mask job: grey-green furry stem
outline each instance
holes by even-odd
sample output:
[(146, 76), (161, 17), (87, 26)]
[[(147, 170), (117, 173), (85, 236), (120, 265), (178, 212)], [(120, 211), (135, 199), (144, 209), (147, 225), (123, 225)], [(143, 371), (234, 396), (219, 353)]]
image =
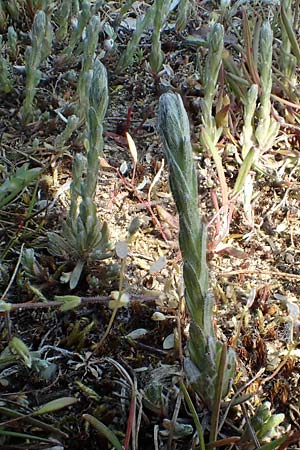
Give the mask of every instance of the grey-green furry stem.
[(193, 156), (190, 138), (189, 121), (180, 96), (172, 93), (167, 93), (160, 97), (159, 116), (159, 129), (163, 142), (169, 164), (170, 175), (169, 179), (170, 185), (176, 204), (179, 213), (180, 227), (179, 239), (184, 265), (183, 275), (186, 287), (187, 305), (194, 321), (202, 328), (204, 328), (203, 303), (208, 287), (208, 277), (205, 259), (206, 251), (206, 230), (200, 219), (198, 211), (198, 196), (196, 172), (193, 162)]
[(269, 22), (267, 21), (263, 23), (260, 34), (260, 62), (259, 69), (260, 67), (261, 90), (260, 100), (259, 119), (255, 134), (257, 140), (260, 147), (260, 151), (264, 152), (271, 148), (277, 136), (279, 128), (279, 124), (271, 115), (271, 100), (270, 100), (272, 88), (272, 51), (273, 33)]
[(45, 39), (47, 28), (46, 29), (47, 21), (44, 11), (39, 11), (35, 16), (31, 33), (31, 47), (27, 47), (25, 54), (26, 80), (25, 97), (21, 111), (22, 111), (23, 120), (27, 123), (33, 119), (34, 114), (33, 101), (35, 96), (36, 90), (41, 78), (41, 73), (39, 69), (43, 56), (43, 47), (45, 44)]
[[(190, 340), (189, 344), (190, 356), (185, 362), (185, 369), (190, 380), (196, 391), (211, 409), (218, 394), (217, 388), (220, 384), (218, 378), (220, 358), (223, 345), (216, 340), (212, 324), (212, 314), (213, 298), (209, 290), (208, 281), (208, 271), (206, 261), (206, 229), (201, 220), (198, 209), (198, 195), (196, 171), (194, 166), (188, 118), (180, 95), (172, 93), (166, 93), (161, 96), (159, 104), (159, 114), (158, 125), (169, 165), (169, 182), (179, 215), (180, 226), (179, 237), (179, 242), (183, 260), (183, 275), (185, 287), (185, 298), (192, 321), (190, 329)], [(226, 367), (222, 382), (222, 396), (227, 394), (234, 371), (234, 352), (230, 350), (227, 352)]]
[(3, 47), (2, 43), (3, 39), (1, 35), (0, 36), (0, 92), (8, 93), (12, 91), (13, 89), (13, 82), (11, 76), (11, 67), (8, 59), (3, 56), (2, 51), (2, 47)]

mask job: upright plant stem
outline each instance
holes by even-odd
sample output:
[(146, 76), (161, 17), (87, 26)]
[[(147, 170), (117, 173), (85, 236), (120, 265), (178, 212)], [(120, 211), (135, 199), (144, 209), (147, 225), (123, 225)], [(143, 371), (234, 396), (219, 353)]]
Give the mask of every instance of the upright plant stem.
[[(209, 290), (208, 279), (208, 271), (206, 261), (206, 229), (200, 217), (198, 207), (198, 193), (197, 178), (193, 158), (193, 153), (190, 138), (189, 121), (180, 96), (172, 92), (161, 95), (159, 107), (159, 129), (169, 164), (169, 182), (179, 215), (180, 230), (179, 235), (179, 243), (183, 261), (183, 275), (185, 290), (185, 298), (191, 318), (189, 347), (190, 357), (185, 359), (185, 369), (195, 389), (209, 408), (213, 409), (219, 387), (219, 375), (221, 356), (223, 346), (217, 341), (212, 324), (212, 317), (213, 297)], [(226, 363), (221, 388), (221, 397), (227, 394), (235, 368), (234, 353), (231, 349), (226, 355)]]

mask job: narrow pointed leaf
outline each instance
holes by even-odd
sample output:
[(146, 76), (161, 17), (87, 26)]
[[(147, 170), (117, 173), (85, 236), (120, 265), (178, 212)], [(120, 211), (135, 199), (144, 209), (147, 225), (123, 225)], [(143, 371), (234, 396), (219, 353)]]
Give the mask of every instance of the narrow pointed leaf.
[(123, 448), (120, 442), (115, 434), (105, 425), (94, 417), (88, 414), (83, 414), (83, 418), (88, 422), (103, 436), (114, 446), (116, 450), (123, 450)]
[(84, 264), (84, 262), (82, 261), (78, 261), (73, 271), (72, 272), (70, 280), (70, 289), (74, 289), (77, 285), (78, 283), (83, 270)]
[(47, 443), (49, 443), (53, 444), (53, 441), (34, 435), (32, 435), (24, 433), (11, 431), (5, 430), (0, 430), (0, 436), (7, 436), (19, 438), (24, 439), (28, 439), (35, 440)]
[(285, 436), (273, 441), (268, 443), (260, 447), (259, 446), (260, 450), (273, 450), (278, 449), (280, 445), (284, 443), (287, 439), (287, 437)]
[(63, 398), (56, 399), (45, 404), (38, 408), (33, 414), (34, 415), (41, 415), (51, 413), (64, 408), (72, 405), (78, 402), (78, 399), (77, 399), (73, 397), (61, 397)]

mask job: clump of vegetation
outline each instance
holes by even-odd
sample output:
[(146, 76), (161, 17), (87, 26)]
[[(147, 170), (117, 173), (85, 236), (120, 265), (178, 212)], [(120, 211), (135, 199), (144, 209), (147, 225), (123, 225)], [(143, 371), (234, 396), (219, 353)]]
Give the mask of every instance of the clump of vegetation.
[(259, 159), (265, 152), (271, 148), (274, 143), (277, 136), (280, 125), (271, 115), (272, 66), (272, 42), (273, 36), (269, 22), (264, 22), (260, 31), (260, 51), (259, 55), (260, 59), (260, 93), (259, 97), (260, 103), (260, 107), (258, 113), (258, 120), (256, 128), (254, 130), (254, 118), (257, 107), (257, 100), (259, 87), (255, 84), (250, 87), (246, 95), (244, 114), (244, 123), (242, 137), (242, 148), (241, 153), (244, 161), (240, 169), (234, 188), (233, 195), (237, 194), (244, 187), (246, 178), (254, 162), (258, 168), (260, 166)]
[(35, 16), (31, 34), (32, 45), (26, 49), (25, 59), (26, 63), (26, 80), (25, 97), (21, 112), (25, 122), (28, 122), (32, 120), (34, 115), (34, 110), (33, 101), (36, 93), (36, 89), (41, 79), (41, 72), (39, 68), (42, 61), (46, 34), (46, 15), (44, 11), (39, 11)]
[(209, 36), (208, 43), (208, 54), (205, 65), (204, 82), (204, 98), (201, 104), (202, 116), (201, 142), (205, 150), (211, 154), (215, 163), (221, 190), (222, 197), (221, 220), (220, 218), (221, 225), (215, 245), (225, 237), (228, 232), (230, 220), (228, 193), (227, 183), (221, 157), (218, 150), (217, 145), (224, 129), (217, 123), (213, 113), (214, 100), (218, 89), (218, 78), (222, 60), (224, 35), (224, 31), (223, 26), (217, 23), (214, 26)]
[(206, 229), (200, 218), (198, 211), (198, 194), (196, 173), (193, 161), (193, 154), (190, 140), (189, 121), (179, 94), (167, 93), (160, 98), (159, 121), (159, 128), (169, 163), (169, 182), (179, 215), (179, 241), (183, 262), (183, 276), (185, 288), (185, 298), (191, 318), (189, 348), (190, 358), (186, 358), (185, 369), (192, 385), (209, 409), (214, 410), (213, 420), (211, 426), (211, 441), (215, 441), (217, 437), (217, 413), (221, 399), (226, 396), (234, 378), (235, 368), (235, 357), (233, 349), (226, 350), (226, 346), (217, 341), (212, 323), (213, 298), (209, 288), (208, 273), (206, 261)]
[[(77, 15), (76, 20), (73, 24), (73, 29), (69, 40), (68, 45), (65, 50), (65, 55), (71, 56), (75, 48), (81, 40), (83, 32), (91, 16), (91, 5), (89, 1), (83, 1), (81, 5), (80, 11), (77, 11)], [(63, 27), (62, 26), (63, 30), (67, 25), (63, 22), (68, 20), (68, 16), (66, 17), (62, 17), (65, 9), (65, 4), (63, 3), (60, 10), (61, 14), (60, 15)], [(75, 9), (76, 1), (72, 7)], [(70, 12), (67, 8), (66, 13)]]
[(98, 42), (98, 38), (100, 30), (100, 21), (97, 16), (93, 16), (90, 20), (86, 28), (86, 36), (83, 43), (82, 65), (77, 87), (79, 98), (79, 109), (78, 113), (79, 117), (83, 118), (87, 117), (89, 109), (90, 97), (90, 89), (92, 78), (92, 70), (95, 53)]
[(153, 72), (157, 74), (162, 67), (163, 59), (163, 53), (161, 49), (161, 43), (160, 38), (161, 30), (166, 20), (169, 11), (170, 3), (172, 2), (168, 1), (159, 0), (155, 2), (155, 13), (153, 25), (152, 46), (149, 58), (150, 65)]
[(13, 87), (12, 73), (12, 69), (8, 59), (4, 56), (3, 47), (3, 38), (4, 37), (0, 36), (0, 90), (5, 93), (8, 93), (12, 91)]
[(49, 233), (50, 250), (53, 254), (60, 256), (71, 257), (76, 264), (74, 269), (69, 275), (70, 288), (74, 289), (77, 285), (85, 263), (89, 260), (100, 260), (105, 259), (110, 255), (111, 245), (109, 240), (107, 223), (100, 226), (94, 201), (96, 190), (99, 167), (99, 158), (103, 150), (103, 121), (106, 113), (108, 101), (108, 91), (106, 69), (100, 61), (96, 60), (94, 64), (89, 95), (89, 107), (86, 119), (87, 127), (87, 138), (86, 143), (87, 156), (78, 153), (74, 159), (72, 173), (73, 180), (70, 189), (70, 195), (71, 199), (69, 216), (64, 224), (62, 236), (56, 233)]
[(24, 165), (18, 168), (15, 173), (10, 174), (10, 175), (0, 187), (0, 206), (1, 210), (2, 210), (14, 200), (15, 200), (20, 193), (35, 180), (36, 180), (41, 173), (41, 168), (33, 168), (29, 169), (28, 164), (24, 164)]
[(299, 258), (298, 202), (299, 171), (299, 80), (298, 6), (289, 0), (272, 3), (229, 3), (179, 1), (27, 0), (0, 1), (0, 89), (1, 93), (0, 216), (0, 364), (1, 406), (0, 447), (57, 448), (115, 448), (119, 450), (247, 449), (280, 450), (298, 448), (299, 430), (291, 431), (297, 419), (299, 352), (299, 309), (296, 302)]
[(149, 7), (143, 18), (138, 19), (135, 30), (122, 55), (118, 63), (117, 70), (119, 72), (123, 70), (129, 66), (133, 63), (134, 55), (137, 50), (140, 41), (143, 33), (148, 30), (148, 28), (152, 25), (155, 14), (155, 4)]

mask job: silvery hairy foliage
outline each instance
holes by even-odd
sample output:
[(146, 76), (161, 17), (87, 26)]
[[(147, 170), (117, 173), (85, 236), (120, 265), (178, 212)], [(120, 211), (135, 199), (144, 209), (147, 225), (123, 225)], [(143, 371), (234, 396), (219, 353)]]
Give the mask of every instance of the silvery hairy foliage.
[[(212, 408), (216, 394), (221, 353), (223, 346), (216, 338), (212, 323), (213, 296), (210, 291), (208, 279), (209, 275), (206, 260), (206, 228), (201, 219), (198, 208), (198, 194), (197, 179), (190, 137), (189, 121), (180, 94), (166, 93), (161, 96), (159, 104), (159, 113), (158, 126), (169, 166), (169, 182), (179, 216), (180, 229), (179, 234), (179, 241), (183, 262), (183, 275), (186, 303), (191, 318), (189, 348), (189, 358), (186, 358), (185, 367), (189, 379), (196, 391), (205, 402), (208, 407)], [(233, 350), (229, 349), (226, 356), (226, 364), (222, 384), (222, 397), (227, 394), (235, 369), (235, 355)]]
[(44, 11), (40, 10), (35, 15), (31, 32), (31, 46), (26, 48), (25, 57), (26, 80), (25, 93), (25, 97), (21, 111), (23, 119), (26, 123), (32, 120), (34, 116), (34, 110), (33, 101), (36, 93), (36, 89), (41, 79), (41, 72), (39, 68), (42, 62), (48, 55), (50, 53), (52, 40), (52, 27), (49, 19), (46, 15)]
[(63, 225), (63, 234), (49, 233), (49, 246), (51, 253), (57, 256), (63, 256), (70, 259), (76, 264), (68, 279), (71, 288), (76, 287), (85, 264), (89, 261), (101, 260), (110, 256), (111, 245), (109, 240), (108, 225), (104, 222), (101, 227), (98, 219), (95, 198), (99, 167), (99, 157), (103, 151), (103, 121), (106, 113), (108, 102), (108, 90), (106, 69), (100, 61), (96, 59), (93, 66), (91, 84), (89, 95), (89, 109), (86, 117), (87, 131), (86, 147), (87, 151), (86, 155), (78, 154), (74, 157), (72, 172), (73, 179), (70, 188), (70, 207), (68, 216)]

